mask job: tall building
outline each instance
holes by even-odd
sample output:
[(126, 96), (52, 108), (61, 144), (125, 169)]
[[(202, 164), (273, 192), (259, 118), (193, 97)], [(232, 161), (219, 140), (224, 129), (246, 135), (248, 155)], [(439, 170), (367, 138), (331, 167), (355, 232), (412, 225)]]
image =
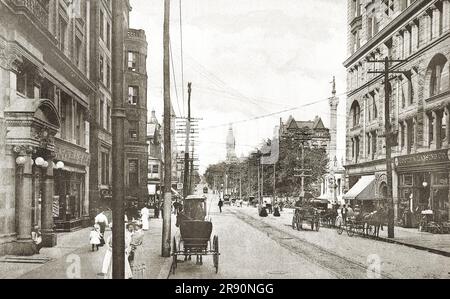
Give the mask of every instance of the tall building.
[(90, 13), (90, 1), (79, 1), (76, 6), (66, 1), (58, 0), (25, 1), (1, 0), (0, 8), (0, 156), (0, 255), (6, 254), (33, 255), (31, 232), (33, 226), (40, 226), (43, 234), (43, 245), (48, 247), (56, 245), (54, 230), (69, 230), (87, 223), (89, 212), (89, 127), (90, 105), (96, 87), (89, 81), (91, 60), (89, 55)]
[(230, 163), (232, 162), (236, 162), (238, 159), (235, 150), (235, 139), (232, 126), (230, 124), (230, 127), (229, 127), (226, 139), (226, 162)]
[(129, 29), (125, 42), (125, 49), (127, 66), (125, 72), (124, 94), (128, 95), (124, 106), (126, 115), (125, 128), (125, 179), (127, 202), (137, 202), (141, 206), (148, 201), (148, 190), (147, 186), (148, 166), (147, 127), (147, 72), (146, 68), (147, 52), (147, 44), (145, 32), (143, 30)]
[(347, 101), (346, 146), (347, 150), (346, 163), (349, 191), (345, 196), (349, 202), (358, 202), (368, 205), (375, 205), (377, 201), (386, 199), (387, 184), (386, 179), (384, 115), (384, 84), (382, 76), (368, 73), (371, 69), (383, 70), (383, 65), (369, 62), (370, 60), (386, 58), (405, 61), (391, 64), (391, 70), (405, 72), (391, 75), (388, 83), (390, 110), (390, 118), (393, 129), (393, 184), (394, 212), (397, 218), (401, 217), (404, 211), (409, 210), (415, 214), (414, 219), (419, 219), (421, 210), (431, 208), (434, 212), (435, 220), (449, 219), (449, 178), (450, 162), (448, 155), (450, 128), (449, 108), (450, 96), (449, 62), (450, 58), (450, 0), (380, 1), (348, 0), (348, 59), (343, 63), (347, 69)]
[[(111, 35), (112, 29), (112, 5), (111, 1), (92, 1), (90, 7), (91, 11), (90, 18), (91, 27), (90, 34), (90, 76), (92, 81), (96, 87), (96, 96), (92, 98), (90, 109), (91, 113), (90, 126), (90, 148), (91, 160), (90, 183), (90, 215), (92, 219), (99, 211), (111, 206), (112, 194), (111, 178), (112, 176), (112, 129), (111, 122), (112, 100), (112, 77), (111, 73), (112, 53), (112, 39)], [(128, 1), (124, 1), (124, 10), (129, 11)]]

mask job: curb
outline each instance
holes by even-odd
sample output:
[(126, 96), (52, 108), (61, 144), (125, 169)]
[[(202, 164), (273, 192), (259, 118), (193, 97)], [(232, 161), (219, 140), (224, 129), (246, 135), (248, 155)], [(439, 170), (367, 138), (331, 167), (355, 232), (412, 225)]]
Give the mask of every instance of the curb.
[(374, 240), (377, 240), (388, 243), (401, 245), (413, 248), (418, 250), (427, 251), (434, 254), (441, 255), (446, 257), (450, 257), (450, 252), (445, 251), (437, 249), (435, 249), (419, 245), (408, 243), (396, 240), (380, 237)]
[(158, 275), (157, 279), (168, 279), (170, 275), (172, 267), (172, 258), (170, 257), (165, 259), (163, 263), (159, 274)]

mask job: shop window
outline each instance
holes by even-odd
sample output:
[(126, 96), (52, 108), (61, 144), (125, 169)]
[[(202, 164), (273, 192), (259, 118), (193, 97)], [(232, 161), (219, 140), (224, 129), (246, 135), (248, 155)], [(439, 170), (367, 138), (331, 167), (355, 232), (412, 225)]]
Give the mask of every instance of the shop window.
[(138, 186), (139, 181), (138, 180), (138, 168), (139, 162), (137, 159), (133, 159), (128, 161), (128, 175), (129, 173), (128, 182), (130, 187), (134, 187)]
[(433, 185), (448, 185), (448, 180), (449, 174), (447, 173), (444, 172), (440, 173), (435, 173), (433, 176)]
[(404, 186), (413, 186), (413, 175), (405, 174), (401, 176), (401, 184)]

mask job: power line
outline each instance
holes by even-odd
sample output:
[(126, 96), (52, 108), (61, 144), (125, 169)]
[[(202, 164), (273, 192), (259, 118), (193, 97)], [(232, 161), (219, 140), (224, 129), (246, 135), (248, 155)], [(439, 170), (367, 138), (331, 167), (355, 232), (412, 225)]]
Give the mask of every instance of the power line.
[[(257, 120), (265, 118), (284, 113), (300, 109), (301, 108), (314, 105), (321, 102), (327, 101), (330, 99), (328, 98), (324, 99), (323, 99), (315, 101), (295, 107), (271, 113), (258, 116), (238, 121), (230, 122), (223, 124), (212, 126), (201, 128), (202, 130), (218, 128), (226, 126), (230, 126), (228, 125), (233, 124), (243, 123), (255, 120)], [(339, 96), (347, 94), (348, 93), (344, 93), (337, 95)]]
[(170, 41), (169, 47), (170, 53), (170, 57), (172, 69), (174, 83), (174, 87), (176, 96), (176, 99), (178, 110), (181, 116), (181, 112), (179, 104), (178, 94), (177, 89), (176, 78), (175, 74), (173, 58), (172, 53), (172, 48), (171, 43)]

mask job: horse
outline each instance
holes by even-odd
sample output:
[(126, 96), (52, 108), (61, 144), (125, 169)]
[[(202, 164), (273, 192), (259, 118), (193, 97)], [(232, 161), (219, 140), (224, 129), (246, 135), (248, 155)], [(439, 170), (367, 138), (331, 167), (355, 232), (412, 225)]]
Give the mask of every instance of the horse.
[(369, 235), (369, 228), (373, 226), (373, 230), (372, 235), (378, 237), (379, 237), (379, 235), (380, 227), (382, 231), (383, 229), (383, 225), (385, 221), (386, 217), (385, 212), (383, 208), (378, 208), (378, 209), (372, 212), (367, 214), (364, 216), (364, 220), (366, 228), (365, 231), (366, 235)]
[(331, 227), (331, 226), (335, 225), (335, 219), (337, 218), (338, 214), (336, 209), (328, 209), (324, 211), (323, 211), (321, 216), (322, 220), (323, 223)]

